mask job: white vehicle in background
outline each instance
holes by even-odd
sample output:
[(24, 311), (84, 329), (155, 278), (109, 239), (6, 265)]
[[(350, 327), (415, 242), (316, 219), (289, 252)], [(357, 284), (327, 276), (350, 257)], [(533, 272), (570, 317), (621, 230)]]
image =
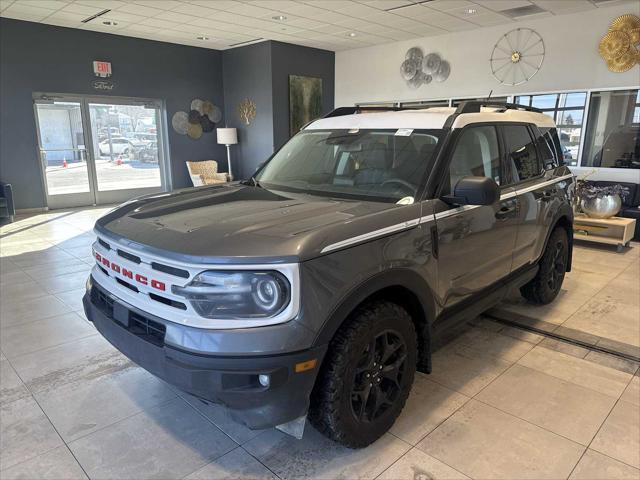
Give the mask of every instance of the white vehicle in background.
[(131, 156), (143, 145), (137, 141), (119, 137), (116, 138), (106, 139), (99, 143), (99, 151), (101, 156), (120, 155)]

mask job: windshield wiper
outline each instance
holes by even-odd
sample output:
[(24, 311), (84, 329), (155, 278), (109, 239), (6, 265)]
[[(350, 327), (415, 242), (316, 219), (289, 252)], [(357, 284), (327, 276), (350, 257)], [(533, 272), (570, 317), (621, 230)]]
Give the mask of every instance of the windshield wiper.
[(263, 188), (260, 184), (258, 180), (254, 177), (256, 176), (252, 176), (250, 179), (251, 185), (252, 186), (259, 188)]

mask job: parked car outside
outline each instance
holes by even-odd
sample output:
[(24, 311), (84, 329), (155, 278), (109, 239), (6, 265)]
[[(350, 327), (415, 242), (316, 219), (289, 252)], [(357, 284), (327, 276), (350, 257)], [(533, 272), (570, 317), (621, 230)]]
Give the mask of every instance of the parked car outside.
[(99, 142), (99, 151), (101, 156), (119, 155), (130, 156), (135, 156), (137, 152), (143, 145), (143, 144), (135, 140), (118, 137), (109, 139)]
[(234, 419), (255, 430), (274, 426), (300, 437), (307, 419), (328, 438), (354, 449), (371, 444), (389, 430), (405, 405), (417, 370), (430, 374), (432, 352), (452, 327), (477, 316), (516, 290), (532, 303), (547, 304), (556, 299), (572, 259), (572, 222), (571, 189), (574, 177), (565, 165), (553, 119), (534, 108), (466, 101), (457, 107), (401, 111), (353, 107), (341, 108), (307, 125), (247, 180), (148, 196), (123, 204), (96, 222), (95, 262), (83, 301), (86, 314), (103, 336), (138, 365), (205, 402), (225, 405)]

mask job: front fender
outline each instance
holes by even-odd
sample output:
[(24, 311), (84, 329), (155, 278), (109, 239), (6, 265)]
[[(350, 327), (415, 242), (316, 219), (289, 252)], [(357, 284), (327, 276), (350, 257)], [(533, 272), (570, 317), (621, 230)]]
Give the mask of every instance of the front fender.
[[(435, 316), (435, 304), (429, 285), (419, 274), (412, 270), (404, 268), (392, 268), (379, 273), (352, 287), (350, 291), (334, 307), (319, 332), (313, 346), (322, 345), (329, 342), (343, 323), (356, 308), (375, 294), (391, 287), (400, 287), (412, 293), (418, 299), (422, 315), (429, 330)], [(428, 332), (424, 332), (427, 338), (430, 338)]]

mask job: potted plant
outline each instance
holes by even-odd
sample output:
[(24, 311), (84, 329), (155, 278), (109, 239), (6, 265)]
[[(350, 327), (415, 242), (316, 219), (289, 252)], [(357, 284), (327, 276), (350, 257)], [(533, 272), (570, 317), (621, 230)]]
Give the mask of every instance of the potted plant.
[(577, 181), (577, 198), (582, 211), (588, 216), (594, 218), (608, 218), (614, 216), (620, 211), (622, 204), (621, 197), (625, 196), (629, 193), (629, 189), (619, 184), (604, 186), (598, 186), (583, 179)]

